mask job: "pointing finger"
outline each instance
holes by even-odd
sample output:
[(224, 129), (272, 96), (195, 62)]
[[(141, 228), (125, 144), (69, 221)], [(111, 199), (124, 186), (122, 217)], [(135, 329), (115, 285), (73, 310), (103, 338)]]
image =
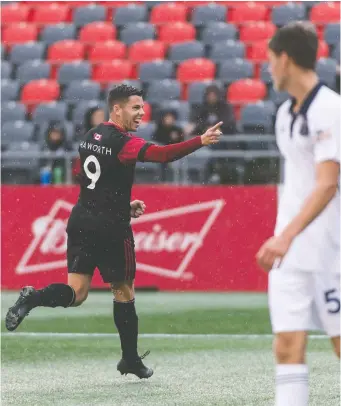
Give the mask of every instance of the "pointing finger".
[(218, 123), (209, 129), (212, 131), (214, 131), (219, 129), (223, 123), (222, 121)]

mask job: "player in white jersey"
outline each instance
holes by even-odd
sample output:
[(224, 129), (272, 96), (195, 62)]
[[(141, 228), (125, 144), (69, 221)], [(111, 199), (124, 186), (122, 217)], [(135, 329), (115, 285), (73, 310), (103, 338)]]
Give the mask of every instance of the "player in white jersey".
[(275, 235), (264, 243), (257, 254), (257, 261), (264, 270), (269, 271), (269, 304), (272, 327), (275, 337), (273, 346), (277, 363), (276, 370), (276, 406), (308, 406), (308, 368), (305, 362), (305, 356), (308, 331), (316, 328), (324, 330), (331, 338), (336, 354), (340, 358), (340, 204), (339, 187), (340, 165), (340, 96), (319, 82), (315, 71), (318, 43), (316, 32), (310, 24), (303, 22), (295, 22), (279, 29), (269, 43), (269, 64), (275, 88), (280, 91), (287, 91), (291, 97), (278, 110), (276, 122), (276, 135), (278, 146), (285, 160), (285, 170), (283, 190), (280, 196)]

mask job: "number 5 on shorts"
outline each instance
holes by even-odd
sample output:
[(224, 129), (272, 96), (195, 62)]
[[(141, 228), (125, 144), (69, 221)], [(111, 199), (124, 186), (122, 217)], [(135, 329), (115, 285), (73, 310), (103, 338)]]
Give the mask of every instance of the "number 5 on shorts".
[[(83, 166), (85, 172), (87, 176), (91, 181), (91, 183), (86, 187), (93, 190), (95, 188), (96, 184), (99, 179), (101, 174), (101, 170), (100, 165), (98, 159), (93, 155), (89, 155), (86, 159)], [(94, 163), (95, 167), (95, 172), (90, 172), (88, 167), (90, 163)]]
[(332, 289), (327, 291), (324, 293), (326, 303), (334, 303), (334, 308), (330, 308), (328, 309), (328, 313), (339, 313), (340, 309), (340, 301), (338, 297), (334, 294), (338, 291), (336, 289)]

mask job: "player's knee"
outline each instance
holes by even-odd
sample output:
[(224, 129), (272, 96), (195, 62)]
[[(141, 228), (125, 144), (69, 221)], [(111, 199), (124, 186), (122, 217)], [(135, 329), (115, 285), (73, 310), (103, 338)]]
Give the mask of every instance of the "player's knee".
[(114, 295), (116, 301), (128, 301), (133, 300), (135, 296), (134, 287), (133, 281), (123, 281), (125, 282), (113, 283), (111, 284), (111, 288)]
[(295, 334), (286, 333), (284, 334), (278, 334), (275, 339), (274, 344), (274, 350), (277, 362), (280, 364), (293, 363), (304, 363), (305, 353), (305, 341), (294, 335)]
[(336, 337), (332, 339), (334, 351), (338, 358), (340, 359), (340, 337)]
[(87, 298), (88, 296), (88, 291), (89, 290), (80, 288), (78, 289), (74, 289), (75, 293), (75, 300), (73, 306), (74, 307), (80, 306)]

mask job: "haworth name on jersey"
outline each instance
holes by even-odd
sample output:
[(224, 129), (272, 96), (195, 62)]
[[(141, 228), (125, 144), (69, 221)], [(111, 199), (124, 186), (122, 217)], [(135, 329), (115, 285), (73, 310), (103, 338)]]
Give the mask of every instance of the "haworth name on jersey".
[(107, 147), (98, 145), (91, 143), (92, 142), (81, 141), (80, 144), (80, 148), (82, 148), (95, 152), (105, 155), (112, 155), (112, 149)]

